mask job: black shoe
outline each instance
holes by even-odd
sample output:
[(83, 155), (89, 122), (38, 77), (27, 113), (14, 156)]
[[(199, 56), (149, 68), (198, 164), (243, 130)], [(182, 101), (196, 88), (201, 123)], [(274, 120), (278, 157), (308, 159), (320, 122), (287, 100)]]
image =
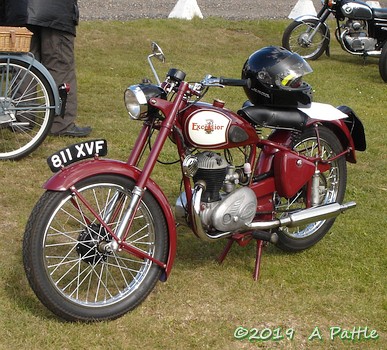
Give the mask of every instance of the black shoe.
[(80, 127), (73, 124), (73, 125), (66, 129), (57, 133), (51, 133), (51, 135), (56, 136), (60, 136), (79, 137), (85, 137), (89, 135), (91, 133), (92, 129), (92, 128), (88, 126), (84, 127)]

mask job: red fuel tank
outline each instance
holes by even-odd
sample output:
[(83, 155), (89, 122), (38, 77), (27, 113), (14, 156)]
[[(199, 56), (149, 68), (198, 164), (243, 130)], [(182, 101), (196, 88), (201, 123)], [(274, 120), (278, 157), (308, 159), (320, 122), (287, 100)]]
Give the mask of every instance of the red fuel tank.
[(207, 103), (197, 103), (185, 111), (182, 121), (186, 141), (192, 146), (204, 149), (216, 149), (237, 147), (254, 144), (259, 141), (259, 137), (254, 127), (248, 122), (240, 116), (229, 110), (217, 107)]

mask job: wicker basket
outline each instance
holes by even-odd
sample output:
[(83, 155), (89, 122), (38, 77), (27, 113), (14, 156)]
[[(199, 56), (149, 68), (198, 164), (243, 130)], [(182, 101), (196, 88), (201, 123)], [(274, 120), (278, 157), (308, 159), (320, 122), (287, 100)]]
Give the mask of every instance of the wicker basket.
[(8, 27), (0, 26), (0, 52), (30, 52), (30, 46), (32, 34), (27, 28), (23, 27)]

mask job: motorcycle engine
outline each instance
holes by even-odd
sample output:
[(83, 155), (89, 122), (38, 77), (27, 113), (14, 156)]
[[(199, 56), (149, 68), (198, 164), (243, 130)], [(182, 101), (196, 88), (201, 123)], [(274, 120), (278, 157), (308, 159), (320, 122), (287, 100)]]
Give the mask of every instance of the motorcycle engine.
[(342, 40), (344, 40), (345, 46), (349, 47), (351, 51), (359, 52), (366, 51), (371, 51), (376, 49), (377, 40), (368, 36), (368, 29), (366, 21), (356, 20), (348, 20), (343, 28), (345, 29), (342, 34)]
[(229, 165), (225, 159), (219, 155), (213, 152), (206, 152), (202, 153), (198, 153), (196, 156), (198, 161), (198, 166), (196, 174), (193, 176), (194, 184), (200, 180), (204, 180), (206, 184), (206, 189), (201, 197), (202, 201), (208, 203), (215, 202), (220, 200), (220, 189), (222, 188), (223, 184), (226, 174), (228, 165)]
[[(257, 201), (255, 193), (249, 187), (245, 186), (238, 187), (235, 185), (245, 182), (250, 175), (250, 170), (248, 166), (238, 169), (228, 163), (223, 157), (216, 153), (209, 151), (188, 156), (183, 163), (184, 174), (186, 174), (194, 169), (193, 179), (194, 183), (200, 182), (205, 183), (205, 189), (201, 197), (201, 202), (200, 217), (202, 222), (203, 228), (209, 232), (216, 231), (236, 231), (252, 221), (256, 213)], [(177, 200), (175, 212), (177, 221), (186, 225), (187, 209), (186, 197), (184, 193)]]

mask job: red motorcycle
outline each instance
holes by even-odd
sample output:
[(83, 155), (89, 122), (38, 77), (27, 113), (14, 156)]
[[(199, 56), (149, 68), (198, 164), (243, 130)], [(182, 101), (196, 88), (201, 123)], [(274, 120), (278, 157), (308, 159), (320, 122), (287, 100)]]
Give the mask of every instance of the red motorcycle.
[[(56, 173), (44, 186), (46, 191), (35, 206), (27, 223), (23, 246), (24, 266), (30, 285), (41, 302), (55, 314), (69, 321), (90, 321), (114, 319), (137, 307), (153, 289), (158, 280), (166, 281), (171, 271), (175, 256), (178, 224), (188, 225), (197, 237), (209, 242), (224, 238), (228, 241), (220, 260), (224, 259), (233, 242), (243, 246), (252, 241), (257, 241), (257, 259), (254, 277), (258, 278), (262, 242), (271, 242), (286, 251), (299, 251), (313, 246), (326, 234), (340, 213), (355, 206), (354, 202), (342, 204), (346, 187), (346, 161), (356, 163), (355, 150), (365, 150), (364, 128), (352, 109), (345, 106), (338, 107), (312, 102), (312, 87), (301, 79), (313, 70), (302, 57), (283, 48), (271, 46), (260, 49), (250, 56), (243, 67), (241, 79), (230, 79), (207, 76), (200, 82), (190, 83), (185, 80), (185, 72), (171, 68), (164, 81), (160, 82), (152, 61), (155, 56), (164, 62), (164, 55), (158, 45), (153, 43), (153, 53), (147, 57), (158, 84), (153, 84), (148, 81), (128, 87), (125, 92), (125, 102), (130, 118), (142, 122), (142, 128), (127, 162), (99, 158), (107, 153), (106, 140), (93, 140), (77, 144), (61, 150), (48, 158), (49, 165)], [(172, 140), (177, 150), (181, 167), (181, 192), (178, 196), (174, 213), (164, 193), (150, 176), (167, 140)], [(250, 100), (236, 113), (226, 108), (220, 99), (209, 103), (200, 101), (210, 87), (242, 86)], [(268, 137), (261, 137), (262, 127), (273, 129)], [(149, 145), (150, 149), (146, 157), (142, 157)]]

